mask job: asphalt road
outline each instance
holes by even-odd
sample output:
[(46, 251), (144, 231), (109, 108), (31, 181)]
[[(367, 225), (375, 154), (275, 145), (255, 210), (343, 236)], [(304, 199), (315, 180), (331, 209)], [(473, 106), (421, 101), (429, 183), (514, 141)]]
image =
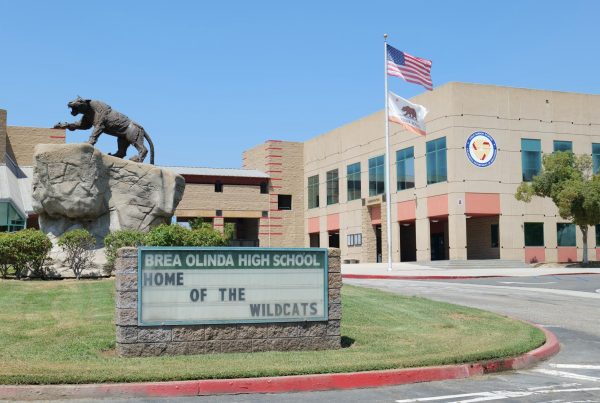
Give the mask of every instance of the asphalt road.
[(345, 283), (375, 288), (405, 295), (417, 295), (432, 299), (480, 308), (530, 321), (546, 327), (555, 333), (561, 342), (561, 351), (558, 355), (534, 368), (467, 379), (416, 384), (382, 388), (356, 390), (258, 395), (215, 396), (171, 399), (126, 399), (119, 402), (143, 401), (148, 402), (363, 402), (432, 402), (436, 403), (497, 401), (502, 402), (600, 402), (600, 275), (560, 276), (432, 281), (378, 280), (345, 280)]

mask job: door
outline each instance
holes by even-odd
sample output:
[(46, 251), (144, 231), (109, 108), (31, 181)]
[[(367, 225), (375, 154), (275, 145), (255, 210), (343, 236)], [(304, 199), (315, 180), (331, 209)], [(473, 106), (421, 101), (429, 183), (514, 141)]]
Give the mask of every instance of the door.
[(436, 233), (431, 235), (431, 260), (444, 260), (445, 258), (444, 233)]
[(376, 262), (382, 262), (382, 242), (381, 225), (375, 225), (376, 246)]

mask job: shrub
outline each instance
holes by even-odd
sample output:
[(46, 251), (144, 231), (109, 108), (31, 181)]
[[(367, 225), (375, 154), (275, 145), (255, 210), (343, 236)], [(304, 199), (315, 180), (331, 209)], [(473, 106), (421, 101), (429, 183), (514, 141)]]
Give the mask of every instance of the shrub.
[(120, 230), (107, 235), (104, 240), (105, 248), (105, 255), (107, 259), (106, 265), (104, 268), (105, 274), (111, 275), (114, 268), (114, 263), (116, 259), (118, 249), (122, 247), (135, 247), (143, 245), (145, 236), (146, 234), (138, 230)]
[(148, 232), (144, 238), (144, 246), (187, 246), (187, 239), (191, 230), (185, 228), (179, 225), (174, 225), (162, 224), (156, 227), (155, 227)]
[(225, 246), (228, 244), (228, 240), (218, 231), (212, 228), (202, 228), (195, 230), (191, 230), (188, 236), (188, 241), (186, 246)]
[(66, 232), (58, 238), (58, 245), (62, 248), (66, 255), (66, 262), (78, 280), (80, 279), (82, 272), (92, 264), (93, 250), (96, 244), (95, 238), (85, 229), (77, 229)]
[(202, 227), (198, 229), (187, 229), (178, 225), (161, 225), (154, 228), (148, 232), (144, 239), (144, 246), (223, 246), (227, 244), (227, 241), (220, 232), (212, 228)]
[(24, 276), (28, 276), (46, 278), (48, 273), (48, 254), (52, 248), (52, 244), (46, 235), (39, 230), (31, 229), (26, 229), (17, 232), (0, 234), (0, 271), (4, 279), (6, 277), (10, 269), (12, 269), (16, 278), (19, 279)]
[(192, 230), (200, 229), (205, 228), (209, 229), (213, 229), (213, 225), (209, 222), (205, 222), (203, 218), (199, 217), (200, 218), (195, 218), (189, 221), (189, 224)]
[(11, 247), (9, 239), (10, 234), (1, 232), (0, 235), (0, 275), (4, 280), (7, 276), (9, 271), (12, 266), (12, 260)]
[(236, 225), (233, 223), (225, 223), (224, 227), (224, 231), (223, 235), (225, 239), (228, 243), (233, 239), (236, 232)]

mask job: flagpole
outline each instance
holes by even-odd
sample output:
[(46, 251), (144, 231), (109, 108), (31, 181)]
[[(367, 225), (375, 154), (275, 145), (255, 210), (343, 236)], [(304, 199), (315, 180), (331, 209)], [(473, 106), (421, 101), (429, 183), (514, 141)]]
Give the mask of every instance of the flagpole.
[(391, 213), (391, 203), (390, 180), (390, 155), (389, 132), (388, 89), (387, 60), (387, 39), (388, 35), (384, 33), (384, 71), (385, 105), (385, 148), (386, 146), (385, 155), (385, 170), (384, 174), (385, 178), (386, 213), (387, 239), (387, 270), (392, 271), (392, 248)]

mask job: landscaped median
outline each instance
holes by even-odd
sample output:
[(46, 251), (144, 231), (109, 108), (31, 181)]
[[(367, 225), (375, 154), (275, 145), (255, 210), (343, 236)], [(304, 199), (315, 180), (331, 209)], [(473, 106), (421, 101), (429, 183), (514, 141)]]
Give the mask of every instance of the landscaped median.
[(196, 356), (176, 356), (137, 358), (119, 358), (115, 356), (114, 309), (114, 282), (110, 280), (68, 281), (53, 282), (33, 281), (0, 281), (0, 288), (0, 374), (0, 384), (43, 384), (100, 383), (238, 378), (383, 370), (463, 363), (516, 356), (537, 348), (545, 342), (545, 335), (540, 329), (525, 323), (484, 311), (413, 297), (405, 297), (379, 291), (349, 286), (343, 286), (342, 301), (343, 305), (342, 338), (345, 347), (339, 350), (219, 354)]

